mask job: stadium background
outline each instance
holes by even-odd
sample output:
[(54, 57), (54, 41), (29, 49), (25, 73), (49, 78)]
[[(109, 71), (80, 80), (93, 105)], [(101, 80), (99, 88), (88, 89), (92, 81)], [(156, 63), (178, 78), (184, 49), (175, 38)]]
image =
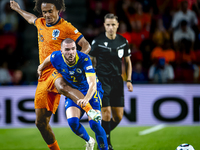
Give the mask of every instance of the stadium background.
[[(192, 126), (199, 126), (200, 87), (199, 82), (200, 81), (199, 72), (200, 63), (199, 58), (200, 54), (199, 39), (200, 0), (188, 0), (188, 9), (194, 12), (198, 21), (197, 23), (190, 26), (195, 36), (195, 40), (182, 38), (177, 46), (174, 41), (174, 34), (180, 27), (172, 28), (173, 17), (180, 9), (183, 0), (120, 0), (65, 0), (66, 7), (66, 11), (60, 15), (71, 23), (82, 32), (86, 39), (91, 43), (93, 38), (104, 31), (102, 24), (104, 15), (109, 12), (117, 14), (119, 18), (120, 26), (118, 33), (125, 37), (129, 41), (132, 54), (131, 58), (133, 67), (133, 85), (134, 91), (130, 94), (125, 87), (125, 114), (120, 126), (131, 127), (151, 126), (163, 124), (168, 125), (183, 126), (187, 125)], [(23, 18), (9, 8), (9, 0), (0, 0), (0, 128), (16, 128), (35, 127), (34, 122), (35, 115), (34, 112), (34, 94), (37, 83), (37, 67), (39, 64), (37, 38), (37, 30), (33, 25), (29, 25)], [(65, 118), (63, 105), (62, 104), (64, 97), (62, 97), (58, 112), (51, 120), (51, 124), (55, 127), (64, 127), (68, 126)], [(32, 0), (15, 0), (20, 4), (21, 8), (38, 16), (40, 15), (33, 11), (34, 3)], [(167, 70), (161, 75), (166, 78), (161, 78), (157, 75), (153, 73), (150, 79), (149, 72), (150, 68), (157, 66), (160, 70), (171, 67), (170, 74)], [(84, 116), (82, 122), (87, 126), (86, 116)], [(163, 69), (159, 68), (164, 59)], [(185, 41), (189, 45), (182, 45)], [(141, 12), (144, 14), (138, 17)], [(123, 71), (123, 78), (126, 78)]]

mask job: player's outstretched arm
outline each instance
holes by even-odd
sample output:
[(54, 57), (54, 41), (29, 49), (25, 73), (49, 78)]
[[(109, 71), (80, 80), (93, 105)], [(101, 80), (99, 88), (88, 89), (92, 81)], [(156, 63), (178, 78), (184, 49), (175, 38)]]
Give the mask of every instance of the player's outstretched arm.
[(41, 63), (38, 67), (37, 72), (39, 76), (39, 79), (42, 73), (42, 70), (51, 63), (50, 59), (50, 55), (42, 62), (44, 63)]
[(78, 45), (82, 47), (81, 52), (82, 52), (86, 54), (88, 54), (90, 52), (91, 48), (91, 47), (88, 41), (83, 37), (82, 37), (78, 43)]
[[(126, 63), (125, 67), (126, 65), (127, 80), (131, 81), (132, 69), (132, 64), (130, 58), (130, 56), (126, 56), (128, 57), (125, 57), (125, 65)], [(128, 91), (132, 92), (133, 91), (133, 87), (131, 82), (127, 82), (127, 85)]]
[(95, 74), (92, 76), (87, 76), (87, 81), (89, 85), (89, 88), (86, 95), (85, 95), (84, 99), (77, 100), (79, 101), (77, 103), (80, 107), (81, 105), (85, 106), (87, 104), (94, 94), (96, 90), (96, 85), (97, 87), (96, 82), (96, 75)]
[(35, 19), (36, 19), (38, 18), (34, 15), (21, 9), (18, 3), (13, 0), (10, 0), (10, 5), (11, 9), (15, 10), (17, 12), (30, 24), (34, 24)]

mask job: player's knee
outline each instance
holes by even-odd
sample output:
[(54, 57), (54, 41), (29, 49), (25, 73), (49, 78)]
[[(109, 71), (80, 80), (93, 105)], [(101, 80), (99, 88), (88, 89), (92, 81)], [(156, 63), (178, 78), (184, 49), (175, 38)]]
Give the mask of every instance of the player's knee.
[(35, 124), (38, 129), (42, 129), (41, 130), (46, 128), (47, 127), (47, 123), (46, 122), (42, 122), (37, 120), (36, 119)]
[(74, 131), (78, 130), (79, 126), (80, 122), (79, 124), (79, 119), (77, 117), (73, 117), (66, 120), (68, 120), (68, 123), (71, 129)]
[(102, 109), (102, 116), (105, 118), (111, 118), (111, 110), (107, 109)]
[(123, 116), (119, 115), (114, 117), (113, 116), (113, 121), (118, 123), (122, 120)]

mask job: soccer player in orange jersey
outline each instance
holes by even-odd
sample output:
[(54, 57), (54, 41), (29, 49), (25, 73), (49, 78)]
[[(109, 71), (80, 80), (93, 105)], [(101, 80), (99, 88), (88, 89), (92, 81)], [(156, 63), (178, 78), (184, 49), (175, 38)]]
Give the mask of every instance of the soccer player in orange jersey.
[[(38, 32), (39, 54), (40, 64), (44, 61), (46, 57), (50, 55), (54, 51), (59, 50), (62, 40), (66, 38), (70, 38), (74, 40), (79, 45), (82, 47), (81, 51), (87, 54), (91, 48), (89, 43), (77, 29), (70, 23), (59, 17), (59, 13), (65, 10), (64, 0), (35, 0), (35, 10), (42, 14), (43, 17), (39, 18), (32, 14), (21, 9), (19, 5), (14, 0), (10, 0), (10, 4), (11, 8), (17, 12), (30, 24), (34, 24), (37, 28)], [(38, 79), (38, 83), (35, 95), (35, 102), (36, 121), (36, 125), (40, 132), (43, 138), (47, 144), (50, 150), (58, 150), (60, 149), (56, 140), (52, 129), (49, 123), (52, 113), (55, 113), (59, 104), (60, 94), (62, 94), (72, 99), (76, 104), (79, 99), (84, 98), (83, 94), (79, 91), (68, 86), (64, 80), (61, 74), (59, 74), (54, 67), (50, 65), (43, 69), (42, 76)], [(100, 118), (100, 114), (95, 111), (87, 101), (82, 107), (91, 118), (96, 121)]]

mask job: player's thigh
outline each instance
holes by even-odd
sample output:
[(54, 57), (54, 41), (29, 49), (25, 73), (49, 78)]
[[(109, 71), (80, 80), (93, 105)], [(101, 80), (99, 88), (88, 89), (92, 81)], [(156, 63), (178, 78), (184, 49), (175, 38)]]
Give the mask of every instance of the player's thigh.
[(64, 90), (69, 91), (73, 88), (68, 85), (63, 77), (60, 77), (56, 79), (54, 83), (55, 86), (59, 93), (62, 93), (63, 91)]
[(78, 99), (84, 98), (84, 95), (78, 90), (74, 88), (73, 88), (69, 85), (68, 84), (64, 78), (62, 77), (60, 77), (56, 79), (54, 83), (55, 86), (58, 91), (58, 93), (62, 94), (67, 97), (72, 99), (73, 101), (77, 102)]
[(73, 106), (66, 109), (66, 115), (67, 119), (74, 117), (80, 118), (81, 116), (81, 110), (78, 108)]
[(53, 83), (53, 80), (51, 76), (49, 76), (45, 79), (47, 80), (39, 80), (35, 94), (35, 99), (34, 101), (35, 109), (40, 109), (45, 108), (49, 111), (52, 111), (54, 114), (59, 104), (60, 98), (60, 94), (58, 94), (57, 89), (56, 91), (55, 87)]

